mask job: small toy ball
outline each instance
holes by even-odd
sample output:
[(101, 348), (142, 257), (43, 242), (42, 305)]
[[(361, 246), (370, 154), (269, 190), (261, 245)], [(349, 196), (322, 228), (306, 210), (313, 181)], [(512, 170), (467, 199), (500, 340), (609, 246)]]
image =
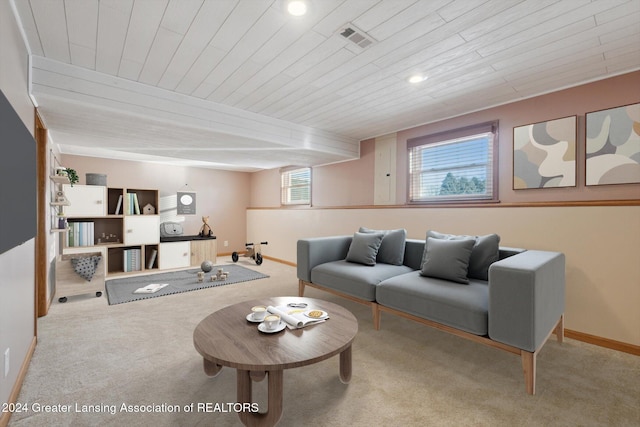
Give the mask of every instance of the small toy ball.
[(202, 262), (201, 267), (202, 271), (203, 271), (206, 273), (210, 272), (213, 268), (213, 264), (212, 261), (207, 260)]

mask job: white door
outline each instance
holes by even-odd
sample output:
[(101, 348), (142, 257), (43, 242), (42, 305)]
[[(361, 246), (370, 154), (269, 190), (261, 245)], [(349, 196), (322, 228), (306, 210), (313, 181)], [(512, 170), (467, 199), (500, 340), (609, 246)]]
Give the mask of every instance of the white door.
[(124, 245), (132, 245), (155, 244), (159, 243), (159, 215), (135, 215), (133, 216), (125, 216), (124, 221)]
[(75, 184), (72, 188), (68, 183), (62, 186), (64, 194), (71, 205), (64, 207), (64, 214), (68, 217), (89, 217), (102, 216), (106, 215), (106, 187), (102, 186), (82, 185)]
[(190, 266), (190, 241), (185, 241), (183, 242), (179, 242), (161, 243), (159, 246), (159, 269), (168, 269), (186, 267)]

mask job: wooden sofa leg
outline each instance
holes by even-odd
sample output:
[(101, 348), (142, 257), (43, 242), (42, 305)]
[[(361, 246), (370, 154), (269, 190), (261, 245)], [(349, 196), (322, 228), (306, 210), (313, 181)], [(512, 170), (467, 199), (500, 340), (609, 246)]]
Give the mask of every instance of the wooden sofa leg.
[(526, 391), (528, 394), (533, 395), (535, 394), (536, 368), (536, 353), (534, 353), (522, 350), (521, 353), (521, 357), (524, 375)]
[(371, 305), (372, 309), (373, 319), (374, 330), (380, 330), (381, 312), (377, 303), (373, 302)]
[(304, 296), (305, 284), (303, 280), (299, 279), (299, 284), (298, 295), (299, 297), (303, 297)]
[(564, 314), (562, 314), (554, 330), (554, 332), (556, 336), (558, 342), (561, 343), (564, 341)]

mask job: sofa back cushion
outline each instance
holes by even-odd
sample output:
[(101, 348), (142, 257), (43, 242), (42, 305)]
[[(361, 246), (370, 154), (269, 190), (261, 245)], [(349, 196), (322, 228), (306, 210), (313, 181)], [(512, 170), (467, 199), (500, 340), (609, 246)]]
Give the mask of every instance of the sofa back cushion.
[(360, 226), (359, 233), (383, 233), (383, 238), (379, 250), (376, 257), (376, 262), (379, 262), (394, 265), (403, 265), (405, 251), (406, 233), (406, 229), (388, 230), (375, 230)]
[(499, 260), (501, 260), (509, 257), (523, 252), (527, 250), (523, 248), (501, 247), (500, 246), (499, 253)]
[(384, 234), (382, 233), (362, 233), (356, 232), (353, 237), (346, 257), (346, 261), (370, 266), (374, 266), (376, 263), (376, 257), (380, 247)]
[(427, 239), (430, 237), (437, 239), (448, 240), (458, 240), (475, 239), (475, 244), (473, 248), (469, 262), (468, 273), (467, 277), (487, 281), (488, 279), (488, 272), (489, 266), (500, 259), (499, 247), (500, 237), (496, 234), (491, 234), (483, 236), (477, 236), (457, 235), (445, 234), (430, 230), (427, 233)]
[(425, 240), (413, 239), (406, 239), (405, 246), (404, 265), (411, 267), (414, 270), (419, 270), (421, 269), (425, 246)]
[(472, 238), (451, 240), (428, 237), (426, 240), (426, 245), (422, 267), (420, 273), (423, 276), (437, 278), (452, 281), (458, 283), (465, 284), (469, 284), (468, 273), (469, 263), (473, 248), (476, 240)]

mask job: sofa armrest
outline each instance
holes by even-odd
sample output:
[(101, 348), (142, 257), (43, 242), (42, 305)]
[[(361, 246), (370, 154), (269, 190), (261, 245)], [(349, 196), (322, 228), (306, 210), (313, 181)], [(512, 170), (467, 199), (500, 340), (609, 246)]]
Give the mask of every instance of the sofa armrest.
[(347, 255), (353, 236), (334, 236), (327, 237), (300, 239), (297, 243), (297, 277), (302, 280), (309, 282), (311, 281), (311, 270), (316, 266), (328, 262), (345, 259)]
[(565, 257), (563, 253), (543, 251), (529, 250), (491, 264), (489, 271), (489, 297), (488, 330), (491, 339), (531, 352), (538, 350), (558, 322), (565, 309)]

